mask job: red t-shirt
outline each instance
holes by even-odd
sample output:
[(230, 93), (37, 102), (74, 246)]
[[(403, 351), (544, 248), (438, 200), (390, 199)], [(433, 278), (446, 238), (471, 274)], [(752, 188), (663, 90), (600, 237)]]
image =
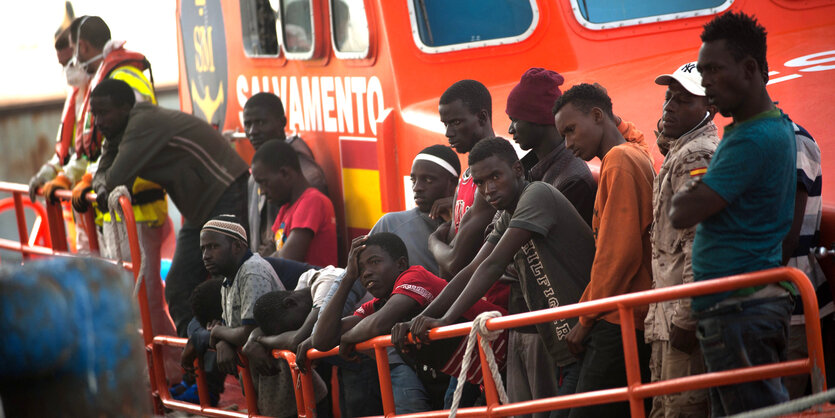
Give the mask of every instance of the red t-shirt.
[[(405, 271), (396, 279), (392, 294), (401, 294), (409, 297), (418, 302), (422, 309), (431, 303), (447, 284), (447, 282), (428, 271), (424, 267), (415, 265)], [(492, 311), (499, 311), (503, 315), (507, 315), (507, 310), (481, 298), (461, 316), (465, 319), (470, 321), (483, 312)], [(459, 372), (466, 346), (466, 339), (464, 339), (450, 359), (441, 370), (441, 372), (457, 377)], [(498, 339), (492, 342), (492, 348), (500, 368), (504, 366), (506, 360), (507, 332), (502, 332)], [(482, 379), (479, 357), (475, 354), (471, 359), (468, 369), (467, 380), (475, 384), (480, 384)], [(372, 315), (376, 311), (375, 306), (380, 302), (377, 297), (360, 306), (353, 314), (362, 318)]]
[(330, 265), (337, 265), (337, 246), (335, 213), (332, 202), (323, 194), (314, 187), (308, 187), (296, 201), (282, 205), (272, 227), (274, 233), (277, 250), (281, 250), (292, 230), (299, 228), (305, 228), (311, 230), (314, 234), (304, 261), (310, 264), (322, 267)]
[(469, 167), (464, 173), (458, 184), (457, 191), (456, 200), (454, 204), (453, 215), (453, 223), (456, 234), (462, 219), (467, 210), (473, 205), (475, 195), (477, 188), (472, 179)]

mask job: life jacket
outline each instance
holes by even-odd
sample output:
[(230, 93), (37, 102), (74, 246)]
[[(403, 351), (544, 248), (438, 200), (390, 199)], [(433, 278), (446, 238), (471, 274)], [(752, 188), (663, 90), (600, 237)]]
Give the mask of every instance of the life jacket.
[(61, 165), (66, 165), (70, 156), (70, 150), (73, 146), (73, 142), (76, 124), (76, 98), (80, 88), (74, 87), (70, 95), (67, 96), (62, 113), (62, 121), (58, 132), (58, 136), (55, 147), (55, 151)]
[[(102, 137), (101, 133), (96, 129), (92, 114), (90, 112), (90, 94), (99, 82), (109, 77), (112, 72), (118, 68), (128, 66), (133, 67), (140, 71), (150, 69), (150, 64), (143, 54), (127, 50), (123, 48), (124, 43), (121, 43), (106, 55), (90, 83), (86, 94), (82, 111), (82, 122), (76, 128), (76, 136), (75, 147), (79, 157), (85, 156), (92, 161), (98, 158), (100, 152)], [(151, 75), (151, 84), (150, 88), (153, 89), (153, 78)]]

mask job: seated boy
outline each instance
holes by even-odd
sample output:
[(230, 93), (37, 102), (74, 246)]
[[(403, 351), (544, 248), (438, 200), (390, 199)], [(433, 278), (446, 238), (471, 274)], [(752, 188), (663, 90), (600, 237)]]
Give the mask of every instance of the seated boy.
[(223, 307), (223, 324), (211, 328), (210, 345), (216, 349), (219, 369), (225, 373), (237, 374), (238, 359), (236, 350), (244, 345), (249, 335), (256, 325), (253, 312), (255, 301), (262, 295), (271, 291), (284, 289), (271, 265), (257, 254), (253, 254), (248, 248), (245, 229), (234, 215), (220, 215), (207, 222), (203, 227), (200, 234), (200, 246), (205, 267), (214, 276), (223, 276), (221, 291)]
[(268, 141), (257, 150), (252, 159), (252, 175), (261, 190), (267, 197), (271, 203), (280, 209), (271, 229), (275, 232), (276, 251), (272, 256), (299, 261), (319, 266), (337, 265), (337, 255), (336, 221), (332, 202), (325, 195), (310, 184), (301, 172), (298, 154), (290, 145), (282, 141)]
[(181, 364), (186, 373), (181, 383), (171, 388), (171, 393), (174, 399), (195, 403), (199, 403), (197, 388), (194, 377), (194, 363), (196, 359), (201, 357), (204, 359), (203, 368), (206, 374), (209, 391), (211, 405), (216, 406), (219, 399), (219, 394), (223, 392), (225, 375), (217, 370), (216, 353), (212, 351), (208, 351), (211, 327), (221, 322), (223, 309), (221, 294), (222, 280), (218, 278), (213, 278), (203, 282), (194, 289), (190, 298), (190, 302), (194, 317), (188, 325), (188, 334), (189, 340), (181, 354)]
[[(420, 266), (410, 266), (406, 246), (400, 238), (390, 233), (379, 233), (369, 236), (358, 237), (353, 241), (344, 277), (331, 301), (325, 308), (313, 336), (314, 347), (322, 352), (338, 345), (341, 356), (349, 358), (356, 357), (354, 345), (377, 336), (388, 334), (395, 323), (408, 320), (419, 312), (439, 294), (447, 283)], [(411, 369), (407, 364), (390, 360), (396, 414), (425, 411), (430, 409), (430, 402), (420, 381), (414, 373), (401, 373)], [(341, 317), (341, 308), (357, 278), (375, 298), (365, 303), (350, 316)], [(484, 301), (480, 301), (462, 316), (469, 321), (482, 312), (496, 310), (505, 313), (503, 309)], [(499, 352), (498, 361), (503, 364), (502, 349), (506, 348), (506, 334), (501, 334), (504, 338), (494, 341), (494, 351)], [(443, 372), (454, 372), (456, 364), (450, 361), (443, 366)], [(480, 380), (481, 376), (470, 372), (467, 379)]]

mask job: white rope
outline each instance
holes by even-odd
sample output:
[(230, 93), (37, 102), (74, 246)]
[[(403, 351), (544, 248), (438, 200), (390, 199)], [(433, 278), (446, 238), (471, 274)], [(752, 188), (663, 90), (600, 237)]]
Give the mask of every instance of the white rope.
[(492, 318), (500, 317), (501, 313), (497, 311), (491, 311), (482, 313), (475, 318), (467, 341), (467, 345), (459, 374), (450, 412), (450, 418), (454, 418), (456, 416), (468, 370), (470, 362), (475, 346), (476, 341), (478, 340), (477, 336), (481, 336), (480, 343), (482, 350), (483, 350), (499, 396), (500, 401), (503, 405), (509, 403), (508, 399), (500, 374), (490, 342), (494, 341), (498, 338), (502, 331), (491, 331), (486, 328), (486, 322)]
[[(104, 238), (108, 244), (112, 243), (112, 248), (120, 265), (124, 261), (125, 257), (122, 253), (122, 243), (128, 242), (128, 238), (125, 224), (123, 211), (119, 199), (123, 196), (129, 199), (131, 196), (126, 186), (120, 185), (115, 188), (108, 196), (108, 207), (110, 215), (112, 228), (103, 228), (104, 234), (110, 235)], [(136, 280), (133, 293), (133, 297), (137, 297), (144, 275), (140, 274), (139, 278)], [(118, 223), (117, 219), (122, 219)]]

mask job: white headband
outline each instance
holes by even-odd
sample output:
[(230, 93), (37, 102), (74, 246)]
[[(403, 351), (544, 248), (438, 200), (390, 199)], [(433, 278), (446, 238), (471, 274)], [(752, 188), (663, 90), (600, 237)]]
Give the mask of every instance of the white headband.
[(428, 161), (436, 164), (443, 168), (455, 177), (458, 178), (459, 174), (448, 162), (436, 156), (429, 154), (423, 153), (419, 153), (414, 159), (413, 164), (420, 160)]

